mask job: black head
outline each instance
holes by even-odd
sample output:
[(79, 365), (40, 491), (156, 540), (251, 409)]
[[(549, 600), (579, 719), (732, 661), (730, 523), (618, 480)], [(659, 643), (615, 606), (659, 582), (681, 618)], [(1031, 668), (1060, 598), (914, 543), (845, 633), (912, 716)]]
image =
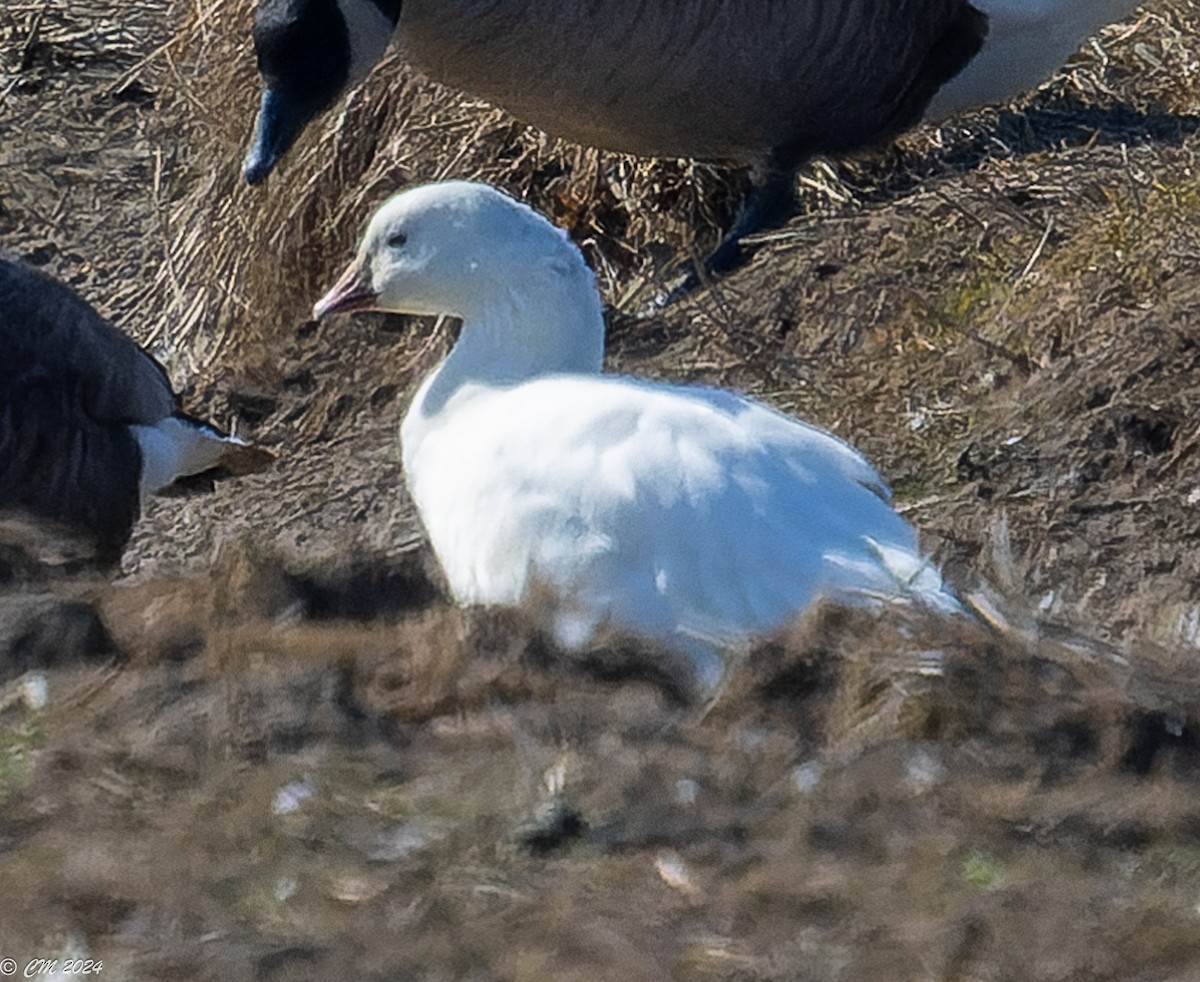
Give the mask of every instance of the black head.
[(260, 0), (255, 15), (253, 38), (263, 90), (256, 132), (242, 172), (251, 185), (265, 178), (314, 116), (328, 108), (358, 75), (363, 75), (384, 51), (399, 16), (399, 0)]

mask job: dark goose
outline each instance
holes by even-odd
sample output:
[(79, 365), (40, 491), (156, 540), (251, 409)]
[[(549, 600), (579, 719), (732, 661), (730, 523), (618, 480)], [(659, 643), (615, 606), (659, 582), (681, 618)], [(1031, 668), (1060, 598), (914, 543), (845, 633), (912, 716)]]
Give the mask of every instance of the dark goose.
[(1008, 100), (1046, 80), (1095, 30), (1132, 12), (1138, 0), (783, 0), (329, 0), (259, 0), (253, 34), (264, 88), (255, 139), (244, 166), (247, 182), (262, 181), (310, 120), (371, 70), (394, 33), (411, 62), (432, 78), (501, 105), (519, 118), (573, 142), (643, 155), (725, 160), (754, 167), (755, 188), (734, 230), (708, 262), (712, 272), (727, 270), (738, 263), (738, 236), (786, 218), (793, 201), (793, 170), (813, 153), (843, 153), (886, 140), (921, 120)]
[(583, 144), (644, 155), (722, 160), (753, 167), (755, 188), (735, 228), (708, 263), (714, 273), (729, 269), (739, 261), (738, 236), (787, 217), (793, 198), (793, 170), (814, 153), (844, 153), (888, 139), (918, 122), (934, 95), (976, 55), (987, 32), (987, 17), (963, 0), (493, 0), (259, 0), (253, 35), (264, 89), (255, 138), (243, 171), (250, 184), (263, 180), (306, 124), (376, 64), (395, 32), (412, 63), (434, 79), (489, 100), (550, 133)]
[(0, 256), (0, 405), (0, 512), (31, 517), (62, 529), (87, 542), (103, 563), (117, 560), (132, 531), (145, 496), (169, 488), (177, 479), (210, 471), (238, 475), (265, 468), (274, 456), (182, 413), (164, 368), (149, 354), (65, 285), (19, 261)]

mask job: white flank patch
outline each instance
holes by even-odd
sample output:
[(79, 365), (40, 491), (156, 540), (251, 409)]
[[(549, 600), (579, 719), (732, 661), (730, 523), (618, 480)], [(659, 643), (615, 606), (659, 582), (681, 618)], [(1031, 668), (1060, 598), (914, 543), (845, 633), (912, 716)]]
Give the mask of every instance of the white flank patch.
[(149, 495), (164, 489), (180, 478), (201, 473), (216, 467), (229, 452), (231, 446), (246, 446), (245, 442), (236, 437), (223, 436), (208, 427), (177, 417), (168, 417), (151, 426), (131, 425), (130, 429), (138, 441), (142, 456), (142, 469), (140, 479), (140, 494), (143, 501)]

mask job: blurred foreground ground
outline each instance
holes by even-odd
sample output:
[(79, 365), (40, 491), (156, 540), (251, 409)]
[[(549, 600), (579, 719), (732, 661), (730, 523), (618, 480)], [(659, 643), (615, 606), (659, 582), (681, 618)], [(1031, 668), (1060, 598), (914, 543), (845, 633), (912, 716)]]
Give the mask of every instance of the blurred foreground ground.
[[(1108, 31), (1030, 102), (913, 134), (901, 147), (850, 163), (818, 164), (805, 179), (804, 210), (736, 277), (657, 317), (635, 318), (663, 277), (729, 214), (740, 186), (717, 168), (641, 164), (551, 144), (486, 107), (384, 72), (312, 136), (267, 190), (237, 187), (237, 165), (253, 106), (246, 3), (214, 0), (162, 4), (51, 0), (0, 9), (0, 246), (60, 275), (161, 354), (194, 408), (278, 449), (277, 470), (203, 496), (154, 502), (114, 583), (72, 576), (38, 584), (11, 576), (0, 599), (0, 957), (92, 956), (115, 979), (446, 979), (1147, 980), (1200, 978), (1200, 556), (1198, 552), (1200, 216), (1200, 14), (1189, 2), (1158, 3)], [(464, 618), (444, 601), (404, 495), (394, 435), (412, 384), (446, 348), (447, 327), (381, 318), (314, 328), (303, 313), (341, 267), (370, 208), (403, 182), (449, 175), (493, 179), (551, 212), (584, 246), (613, 305), (610, 362), (619, 370), (733, 385), (834, 430), (871, 456), (956, 583), (988, 580), (1012, 627), (1005, 633), (825, 610), (757, 653), (703, 718), (646, 681), (600, 681), (543, 653), (517, 617)]]

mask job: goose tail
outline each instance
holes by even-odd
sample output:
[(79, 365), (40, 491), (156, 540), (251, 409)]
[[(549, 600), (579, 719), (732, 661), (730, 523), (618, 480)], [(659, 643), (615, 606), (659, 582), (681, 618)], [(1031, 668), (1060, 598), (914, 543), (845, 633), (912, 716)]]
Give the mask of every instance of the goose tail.
[(930, 48), (923, 67), (910, 84), (902, 102), (904, 110), (901, 114), (905, 128), (916, 123), (939, 91), (958, 76), (980, 53), (989, 32), (989, 17), (966, 0), (953, 0), (951, 5), (954, 13), (944, 31)]
[(918, 551), (869, 539), (869, 544), (882, 568), (890, 578), (894, 593), (940, 614), (970, 616), (970, 608), (945, 582), (939, 570), (932, 560)]
[(275, 454), (265, 448), (248, 443), (239, 437), (225, 433), (208, 424), (183, 414), (177, 414), (152, 425), (135, 425), (130, 427), (138, 443), (141, 453), (140, 491), (143, 499), (148, 495), (165, 492), (181, 479), (204, 474), (215, 478), (244, 476), (267, 468), (275, 461)]

